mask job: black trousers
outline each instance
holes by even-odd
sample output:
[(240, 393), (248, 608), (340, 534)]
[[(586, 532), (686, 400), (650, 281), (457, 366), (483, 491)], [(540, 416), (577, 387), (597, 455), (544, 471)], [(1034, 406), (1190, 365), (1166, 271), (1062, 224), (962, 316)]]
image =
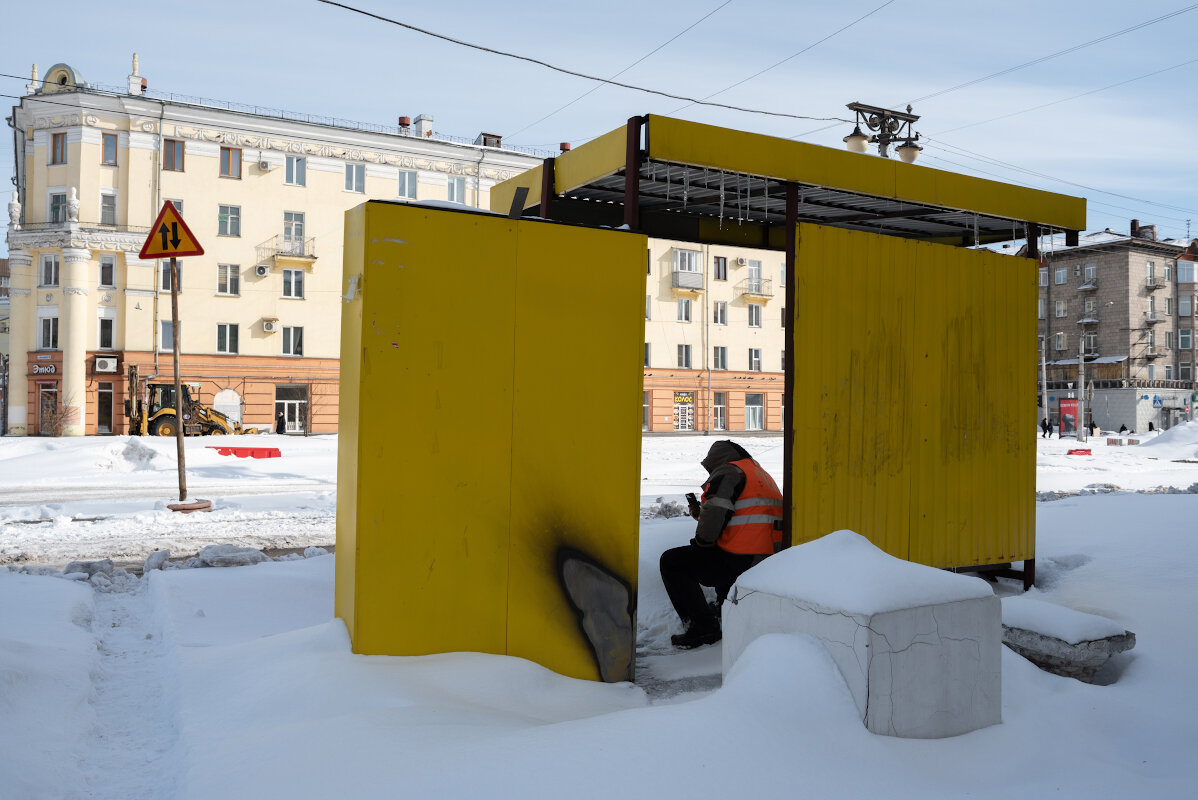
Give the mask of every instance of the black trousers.
[(737, 578), (762, 557), (752, 554), (737, 554), (728, 552), (716, 546), (708, 547), (688, 545), (667, 550), (660, 557), (660, 573), (670, 600), (679, 616), (688, 627), (701, 630), (713, 628), (718, 624), (702, 590), (702, 586), (713, 587), (717, 594), (717, 602), (722, 603)]

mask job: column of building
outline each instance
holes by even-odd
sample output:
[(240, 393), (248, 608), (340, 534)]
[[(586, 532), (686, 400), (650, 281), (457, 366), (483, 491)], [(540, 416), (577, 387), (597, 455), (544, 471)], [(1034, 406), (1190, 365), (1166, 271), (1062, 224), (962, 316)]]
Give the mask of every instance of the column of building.
[(9, 249), (10, 277), (10, 318), (12, 322), (9, 339), (10, 352), (8, 416), (8, 432), (13, 435), (28, 435), (28, 360), (34, 333), (33, 326), (37, 323), (32, 292), (34, 284), (32, 264), (34, 255), (27, 250)]
[(86, 429), (87, 390), (86, 381), (87, 367), (86, 360), (89, 316), (88, 311), (88, 286), (90, 251), (85, 248), (63, 248), (62, 305), (60, 316), (60, 345), (62, 352), (62, 373), (60, 402), (63, 411), (61, 436), (83, 436)]

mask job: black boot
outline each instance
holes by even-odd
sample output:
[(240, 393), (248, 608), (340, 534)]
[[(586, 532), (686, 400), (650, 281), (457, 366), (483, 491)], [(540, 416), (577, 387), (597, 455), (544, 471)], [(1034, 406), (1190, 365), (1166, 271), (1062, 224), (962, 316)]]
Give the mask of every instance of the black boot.
[(723, 637), (719, 625), (713, 622), (708, 624), (691, 624), (684, 633), (671, 636), (672, 645), (681, 649), (690, 649), (718, 642)]

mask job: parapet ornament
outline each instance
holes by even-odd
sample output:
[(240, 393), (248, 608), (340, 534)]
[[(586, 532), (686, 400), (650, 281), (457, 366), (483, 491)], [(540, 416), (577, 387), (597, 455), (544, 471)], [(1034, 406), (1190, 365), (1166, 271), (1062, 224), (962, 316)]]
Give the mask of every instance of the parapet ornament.
[(31, 289), (21, 288), (9, 288), (9, 294), (13, 296), (29, 296), (31, 293)]
[(83, 287), (64, 287), (63, 290), (64, 295), (80, 295), (85, 296), (89, 293), (87, 288)]

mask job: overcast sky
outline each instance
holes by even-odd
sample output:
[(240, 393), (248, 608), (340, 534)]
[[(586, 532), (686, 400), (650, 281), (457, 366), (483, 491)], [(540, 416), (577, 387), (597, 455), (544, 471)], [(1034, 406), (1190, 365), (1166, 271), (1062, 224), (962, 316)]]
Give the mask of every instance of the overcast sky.
[[(1088, 198), (1088, 229), (1127, 230), (1130, 218), (1156, 224), (1160, 237), (1185, 238), (1190, 218), (1198, 235), (1197, 152), (1192, 111), (1198, 54), (1192, 44), (1198, 9), (1180, 0), (1130, 3), (1086, 0), (986, 3), (932, 0), (739, 0), (552, 2), (345, 0), (347, 4), (465, 41), (532, 57), (580, 73), (610, 78), (674, 37), (679, 37), (615, 79), (649, 89), (784, 114), (850, 118), (844, 104), (854, 100), (899, 109), (912, 101), (926, 142), (919, 163)], [(597, 84), (525, 62), (462, 47), (311, 0), (138, 4), (138, 11), (78, 0), (57, 0), (52, 9), (33, 3), (6, 4), (0, 22), (9, 33), (0, 56), (0, 72), (27, 76), (34, 62), (43, 74), (54, 63), (67, 62), (94, 84), (123, 86), (135, 51), (151, 89), (390, 125), (399, 117), (430, 113), (440, 133), (472, 137), (481, 131), (503, 134), (508, 143), (554, 148), (564, 140), (577, 145), (642, 113), (666, 114), (840, 148), (852, 126), (706, 107), (606, 85), (559, 111)], [(12, 177), (12, 131), (0, 137), (2, 170)], [(986, 80), (981, 79), (1104, 37), (1111, 38)], [(20, 96), (27, 81), (4, 77), (0, 93)], [(784, 63), (723, 93), (714, 94), (792, 56)], [(1123, 30), (1172, 14), (1170, 18), (1118, 35)]]

